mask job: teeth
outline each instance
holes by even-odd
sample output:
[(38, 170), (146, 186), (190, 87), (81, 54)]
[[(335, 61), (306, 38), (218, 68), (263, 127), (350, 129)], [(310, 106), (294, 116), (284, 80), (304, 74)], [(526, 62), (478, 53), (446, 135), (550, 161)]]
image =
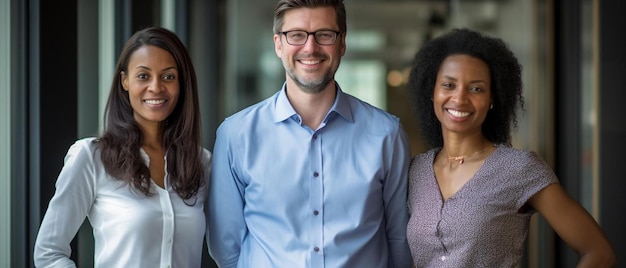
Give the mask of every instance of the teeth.
[(148, 104), (154, 105), (161, 104), (165, 102), (165, 100), (161, 100), (163, 99), (159, 100), (146, 100), (144, 101)]
[(317, 64), (321, 62), (322, 61), (316, 60), (301, 60), (301, 63), (306, 64), (311, 64), (309, 65), (316, 64)]
[(448, 112), (454, 116), (457, 117), (466, 117), (470, 115), (470, 113), (468, 112), (461, 112), (454, 110), (450, 110), (449, 108)]

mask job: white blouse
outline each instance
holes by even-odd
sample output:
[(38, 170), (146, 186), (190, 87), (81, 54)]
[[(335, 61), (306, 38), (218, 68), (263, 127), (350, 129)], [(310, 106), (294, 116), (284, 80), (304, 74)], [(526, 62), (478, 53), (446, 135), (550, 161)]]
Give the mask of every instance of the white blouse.
[[(204, 148), (205, 183), (196, 196), (195, 204), (193, 199), (184, 201), (172, 188), (165, 174), (165, 190), (152, 182), (153, 195), (147, 196), (136, 190), (129, 184), (115, 179), (107, 174), (100, 158), (100, 152), (92, 142), (95, 138), (86, 138), (77, 141), (71, 146), (65, 158), (65, 163), (56, 182), (56, 190), (41, 224), (35, 245), (34, 256), (35, 267), (76, 267), (70, 258), (71, 250), (70, 243), (87, 216), (92, 227), (95, 240), (95, 250), (94, 263), (95, 267), (201, 267), (203, 240), (206, 230), (205, 205), (212, 154)], [(141, 154), (145, 161), (149, 164), (149, 156), (142, 149)], [(189, 206), (185, 202), (194, 204)]]

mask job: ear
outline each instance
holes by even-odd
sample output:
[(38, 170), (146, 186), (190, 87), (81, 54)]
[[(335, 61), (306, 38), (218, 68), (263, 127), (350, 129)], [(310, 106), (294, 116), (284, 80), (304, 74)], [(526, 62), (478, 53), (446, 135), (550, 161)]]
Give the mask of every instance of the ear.
[(273, 38), (275, 47), (275, 51), (276, 55), (280, 58), (282, 58), (282, 45), (281, 34), (274, 34)]
[(122, 86), (126, 92), (127, 90), (128, 92), (128, 77), (124, 71), (121, 71), (120, 74), (120, 78)]

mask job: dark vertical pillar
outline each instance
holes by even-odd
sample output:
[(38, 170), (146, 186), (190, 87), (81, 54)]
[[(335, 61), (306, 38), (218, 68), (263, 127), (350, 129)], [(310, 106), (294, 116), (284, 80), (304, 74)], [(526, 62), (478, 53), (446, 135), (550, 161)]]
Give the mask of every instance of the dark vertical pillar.
[(203, 130), (203, 139), (205, 148), (212, 150), (215, 137), (215, 132), (219, 123), (218, 114), (221, 107), (218, 103), (222, 89), (220, 87), (220, 82), (223, 75), (220, 54), (224, 55), (223, 48), (223, 41), (225, 37), (224, 31), (219, 25), (226, 20), (223, 17), (224, 12), (220, 12), (223, 5), (223, 1), (213, 0), (208, 1), (200, 0), (189, 0), (189, 7), (188, 17), (189, 29), (189, 42), (187, 43), (197, 74), (201, 114)]
[(127, 38), (135, 32), (144, 28), (152, 26), (156, 26), (160, 24), (161, 12), (161, 8), (160, 1), (156, 0), (135, 0), (131, 1), (131, 15), (130, 20), (131, 30), (130, 34)]
[(30, 233), (28, 222), (29, 212), (28, 208), (29, 200), (28, 188), (27, 153), (27, 95), (27, 48), (28, 1), (10, 0), (10, 8), (11, 34), (10, 38), (11, 68), (11, 83), (9, 91), (11, 95), (11, 125), (1, 127), (9, 127), (12, 147), (11, 154), (11, 169), (10, 180), (11, 209), (10, 221), (11, 267), (32, 267), (32, 256), (29, 237)]
[[(190, 52), (197, 75), (199, 91), (199, 99), (203, 131), (203, 146), (212, 151), (218, 122), (218, 112), (219, 108), (218, 103), (220, 88), (219, 82), (221, 75), (220, 54), (221, 40), (225, 40), (222, 29), (219, 28), (220, 22), (225, 21), (220, 12), (220, 1), (216, 0), (189, 0), (187, 16), (185, 17), (188, 27), (187, 31), (183, 31), (181, 38), (187, 39), (186, 44)], [(218, 267), (207, 254), (203, 256), (203, 267)], [(177, 20), (181, 19), (181, 14), (177, 11)], [(205, 248), (205, 252), (209, 251)]]
[(626, 224), (626, 203), (623, 198), (626, 185), (623, 156), (626, 151), (626, 121), (621, 113), (626, 99), (626, 90), (624, 90), (624, 73), (626, 69), (626, 39), (622, 38), (626, 24), (626, 2), (619, 0), (599, 1), (600, 9), (599, 19), (600, 29), (599, 51), (600, 55), (599, 78), (600, 89), (599, 94), (599, 138), (600, 148), (599, 152), (600, 190), (600, 223), (614, 246), (621, 266), (626, 265), (626, 233), (623, 229)]
[(127, 39), (131, 37), (134, 32), (132, 25), (133, 21), (132, 5), (133, 1), (121, 0), (115, 0), (114, 8), (115, 10), (115, 48), (115, 62), (117, 62), (118, 55), (120, 54), (123, 47)]
[[(556, 0), (555, 5), (555, 46), (556, 66), (555, 91), (557, 127), (555, 133), (556, 137), (556, 166), (555, 171), (566, 190), (574, 199), (580, 200), (580, 190), (581, 128), (580, 124), (581, 94), (581, 83), (580, 79), (581, 65), (581, 5), (580, 0)], [(560, 240), (556, 244), (557, 250), (556, 267), (575, 267), (578, 259), (577, 254)]]
[[(77, 136), (81, 138), (98, 135), (101, 119), (99, 115), (99, 55), (99, 5), (98, 0), (77, 0), (77, 19), (78, 23), (77, 34), (77, 50), (78, 100), (77, 107), (78, 111)], [(94, 267), (94, 242), (93, 231), (88, 221), (85, 220), (78, 232), (76, 238), (75, 245), (79, 252), (76, 256), (76, 263), (77, 267)]]
[[(176, 33), (183, 43), (188, 47), (189, 45), (189, 21), (190, 17), (189, 0), (184, 0), (175, 2), (175, 25), (174, 29)], [(167, 11), (161, 11), (162, 13)]]
[(29, 49), (28, 106), (28, 144), (29, 148), (28, 163), (30, 200), (29, 239), (29, 253), (31, 254), (40, 222), (55, 191), (55, 182), (63, 164), (63, 158), (69, 147), (77, 137), (77, 5), (77, 1), (47, 1), (31, 0), (30, 5)]
[(77, 26), (76, 1), (65, 1), (61, 3), (49, 1), (42, 1), (40, 13), (41, 22), (40, 29), (40, 50), (39, 67), (40, 82), (38, 88), (30, 88), (40, 96), (37, 101), (30, 104), (39, 106), (39, 121), (34, 123), (40, 126), (39, 133), (34, 133), (33, 137), (40, 142), (41, 153), (37, 160), (41, 163), (41, 206), (45, 208), (54, 191), (54, 185), (57, 176), (62, 166), (63, 158), (68, 148), (76, 138), (77, 127)]

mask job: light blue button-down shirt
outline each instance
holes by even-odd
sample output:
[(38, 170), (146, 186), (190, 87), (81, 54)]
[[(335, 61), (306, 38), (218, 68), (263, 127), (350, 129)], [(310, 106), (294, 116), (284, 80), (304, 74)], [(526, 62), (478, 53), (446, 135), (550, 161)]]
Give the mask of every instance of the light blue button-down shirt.
[(318, 129), (313, 130), (305, 125), (288, 101), (284, 85), (282, 90), (266, 100), (245, 109), (226, 119), (218, 129), (213, 155), (213, 164), (209, 194), (208, 238), (211, 255), (220, 267), (411, 267), (411, 257), (406, 240), (406, 225), (408, 220), (407, 199), (407, 180), (410, 157), (407, 135), (396, 117), (344, 93), (338, 88), (335, 102)]

